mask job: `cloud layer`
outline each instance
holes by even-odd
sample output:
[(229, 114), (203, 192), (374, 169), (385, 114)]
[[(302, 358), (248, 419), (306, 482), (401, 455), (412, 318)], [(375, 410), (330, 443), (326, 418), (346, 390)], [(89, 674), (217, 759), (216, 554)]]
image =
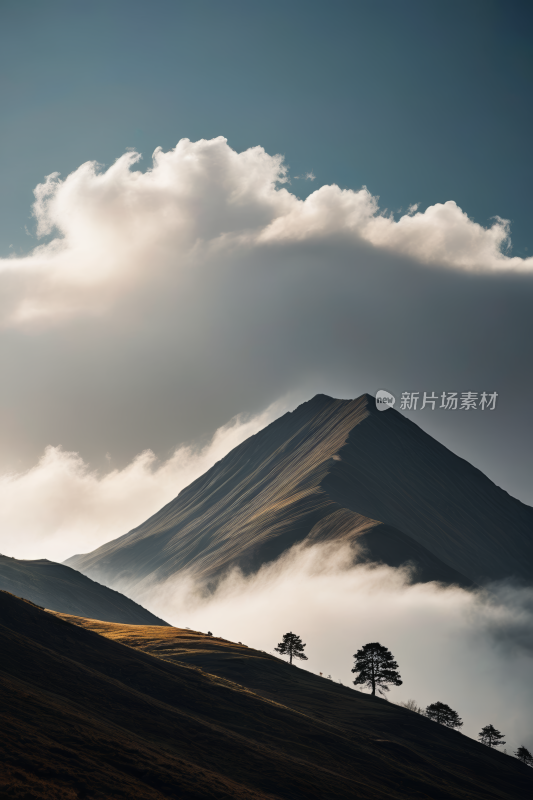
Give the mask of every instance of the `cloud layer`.
[(24, 258), (4, 259), (0, 268), (10, 290), (2, 310), (4, 324), (16, 325), (38, 318), (55, 319), (74, 313), (101, 313), (127, 286), (155, 282), (168, 269), (176, 280), (181, 270), (193, 268), (188, 259), (228, 252), (237, 247), (321, 241), (332, 236), (344, 236), (355, 246), (362, 243), (417, 259), (421, 263), (476, 270), (533, 270), (533, 259), (512, 258), (501, 251), (508, 242), (509, 224), (497, 217), (488, 229), (474, 222), (452, 201), (436, 204), (422, 213), (413, 208), (397, 220), (379, 212), (377, 199), (365, 188), (357, 191), (324, 185), (302, 201), (287, 190), (287, 169), (280, 156), (270, 156), (260, 146), (236, 154), (223, 138), (193, 142), (183, 138), (172, 152), (155, 149), (152, 167), (144, 172), (134, 169), (141, 155), (128, 151), (106, 170), (94, 162), (87, 162), (62, 181), (56, 172), (35, 190), (34, 212), (39, 236), (52, 235), (52, 239)]
[(324, 185), (301, 201), (283, 159), (256, 147), (237, 154), (222, 137), (210, 141), (181, 141), (173, 151), (156, 150), (152, 167), (142, 172), (138, 155), (128, 151), (107, 169), (89, 161), (64, 179), (52, 174), (36, 191), (35, 216), (43, 243), (27, 256), (0, 261), (0, 356), (3, 368), (0, 402), (0, 473), (24, 473), (36, 466), (48, 446), (79, 454), (90, 473), (125, 469), (149, 449), (164, 463), (183, 442), (202, 442), (238, 413), (256, 414), (287, 393), (300, 402), (319, 392), (347, 398), (384, 387), (398, 396), (402, 391), (498, 391), (498, 409), (490, 414), (418, 413), (413, 419), (512, 493), (533, 503), (530, 480), (533, 456), (527, 442), (533, 426), (527, 398), (533, 395), (532, 261), (512, 257), (507, 249), (509, 224), (497, 219), (484, 229), (451, 201), (436, 204), (422, 212), (414, 206), (397, 219), (379, 211), (377, 198), (367, 190)]
[(247, 578), (238, 572), (229, 575), (214, 594), (207, 597), (191, 576), (182, 575), (163, 584), (129, 587), (129, 595), (174, 625), (205, 631), (272, 653), (285, 632), (291, 630), (302, 637), (309, 660), (297, 665), (352, 686), (353, 653), (368, 641), (379, 641), (391, 650), (399, 664), (404, 685), (392, 688), (387, 696), (393, 703), (413, 698), (423, 707), (438, 700), (456, 709), (464, 721), (463, 733), (475, 738), (483, 725), (491, 724), (506, 733), (508, 753), (522, 743), (530, 749), (533, 744), (533, 690), (530, 678), (533, 667), (533, 590), (500, 584), (478, 593), (431, 584), (410, 585), (408, 572), (385, 567), (371, 568), (360, 565), (352, 569), (353, 555), (351, 549), (328, 546), (296, 547), (276, 562), (263, 568), (256, 576)]

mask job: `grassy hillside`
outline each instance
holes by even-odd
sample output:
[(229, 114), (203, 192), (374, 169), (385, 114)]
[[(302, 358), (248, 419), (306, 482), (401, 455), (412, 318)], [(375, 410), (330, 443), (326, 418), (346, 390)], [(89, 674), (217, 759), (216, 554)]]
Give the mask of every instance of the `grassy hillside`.
[(22, 798), (220, 798), (279, 799), (364, 798), (475, 798), (479, 800), (529, 798), (533, 789), (533, 771), (514, 760), (408, 711), (324, 680), (258, 651), (182, 629), (116, 625), (88, 620), (67, 620), (4, 592), (0, 594), (0, 677), (2, 710), (0, 796)]

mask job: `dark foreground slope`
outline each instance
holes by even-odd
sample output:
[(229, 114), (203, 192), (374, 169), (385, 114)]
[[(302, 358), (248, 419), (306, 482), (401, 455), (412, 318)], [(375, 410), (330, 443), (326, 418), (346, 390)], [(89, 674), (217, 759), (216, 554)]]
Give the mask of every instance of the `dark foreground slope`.
[[(242, 798), (302, 800), (425, 798), (429, 800), (526, 800), (533, 790), (533, 771), (509, 756), (496, 752), (407, 710), (338, 685), (262, 653), (220, 640), (207, 641), (201, 634), (163, 627), (119, 626), (80, 619), (75, 625), (8, 595), (0, 594), (0, 633), (3, 724), (0, 728), (3, 797), (62, 798)], [(158, 651), (161, 659), (142, 650)]]
[(369, 559), (397, 566), (409, 560), (417, 566), (417, 578), (465, 585), (514, 576), (533, 583), (533, 509), (512, 498), (466, 461), (456, 456), (397, 411), (377, 412), (373, 398), (367, 395), (350, 402), (319, 395), (245, 441), (141, 526), (91, 553), (72, 557), (65, 563), (111, 585), (132, 586), (145, 577), (164, 579), (189, 567), (207, 582), (234, 565), (251, 572), (300, 541), (351, 541), (363, 547)]
[(79, 572), (64, 565), (44, 560), (19, 560), (0, 555), (0, 589), (24, 598), (42, 607), (79, 616), (94, 618), (106, 621), (145, 625), (166, 625), (168, 624), (120, 593), (95, 582)]

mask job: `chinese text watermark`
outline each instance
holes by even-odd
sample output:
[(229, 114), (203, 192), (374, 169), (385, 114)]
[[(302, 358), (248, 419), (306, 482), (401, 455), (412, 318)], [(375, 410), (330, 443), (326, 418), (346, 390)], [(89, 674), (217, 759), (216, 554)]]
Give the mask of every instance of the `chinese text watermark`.
[[(486, 392), (443, 392), (439, 394), (423, 391), (425, 392), (402, 392), (399, 408), (403, 410), (422, 410), (426, 408), (435, 409), (468, 411), (473, 410), (490, 411), (495, 410), (498, 396), (497, 392), (490, 393)], [(376, 408), (381, 411), (394, 407), (396, 401), (395, 396), (384, 390), (379, 390), (376, 394)]]
[(403, 392), (401, 396), (400, 409), (412, 410), (416, 410), (420, 400), (420, 411), (429, 406), (434, 411), (436, 407), (445, 410), (495, 410), (498, 392), (489, 393), (485, 392), (479, 393), (470, 391), (461, 393), (455, 392), (442, 392), (438, 397), (435, 393), (419, 392)]

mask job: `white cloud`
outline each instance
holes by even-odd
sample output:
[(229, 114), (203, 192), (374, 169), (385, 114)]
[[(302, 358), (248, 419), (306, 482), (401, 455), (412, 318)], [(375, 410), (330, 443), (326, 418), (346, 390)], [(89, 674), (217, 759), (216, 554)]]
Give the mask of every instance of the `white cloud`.
[(161, 584), (120, 588), (173, 625), (206, 631), (271, 653), (289, 629), (302, 637), (309, 660), (297, 665), (352, 686), (353, 653), (368, 641), (379, 641), (391, 650), (399, 665), (404, 685), (392, 688), (386, 698), (394, 702), (415, 698), (422, 707), (438, 700), (457, 710), (464, 721), (463, 732), (475, 739), (482, 726), (491, 723), (506, 734), (508, 753), (521, 744), (533, 748), (533, 688), (530, 681), (533, 668), (533, 590), (501, 585), (482, 592), (469, 592), (456, 587), (445, 588), (436, 584), (410, 584), (408, 573), (386, 567), (370, 568), (360, 565), (353, 568), (353, 551), (336, 545), (296, 546), (276, 562), (265, 566), (256, 576), (245, 577), (237, 571), (227, 577), (209, 597), (192, 576), (182, 574)]
[(39, 236), (54, 234), (51, 241), (35, 248), (29, 256), (1, 260), (0, 271), (7, 294), (0, 312), (5, 324), (18, 324), (37, 319), (58, 319), (71, 314), (104, 313), (123, 294), (158, 282), (163, 274), (175, 282), (184, 271), (197, 268), (205, 257), (230, 252), (236, 248), (274, 246), (280, 243), (323, 240), (343, 234), (355, 249), (362, 244), (408, 256), (422, 263), (477, 270), (532, 270), (533, 259), (511, 258), (501, 252), (509, 239), (509, 223), (497, 218), (487, 230), (473, 221), (452, 201), (432, 206), (422, 213), (412, 207), (398, 221), (380, 214), (377, 201), (366, 189), (342, 190), (336, 185), (323, 186), (301, 201), (282, 185), (287, 182), (287, 171), (280, 156), (270, 156), (259, 146), (237, 154), (223, 138), (193, 142), (183, 138), (172, 152), (154, 151), (152, 168), (142, 172), (133, 168), (141, 156), (129, 150), (105, 171), (94, 162), (87, 162), (62, 181), (56, 172), (35, 190), (34, 212)]
[(37, 465), (22, 473), (0, 475), (0, 552), (13, 557), (26, 559), (45, 558), (60, 562), (77, 552), (87, 552), (139, 525), (173, 498), (183, 489), (239, 444), (275, 419), (286, 408), (278, 402), (262, 413), (250, 418), (236, 417), (217, 431), (209, 443), (202, 447), (180, 446), (167, 461), (159, 462), (151, 451), (141, 453), (123, 469), (115, 469), (104, 475), (92, 470), (77, 453), (66, 452), (59, 447), (49, 447)]
[[(83, 543), (61, 552), (86, 549), (140, 521), (146, 512), (128, 502), (118, 523), (122, 482), (93, 472), (109, 450), (120, 466), (130, 463), (130, 476), (158, 471), (161, 463), (133, 459), (148, 448), (164, 459), (174, 443), (197, 441), (240, 411), (254, 412), (292, 391), (303, 401), (318, 392), (349, 398), (385, 385), (391, 392), (498, 390), (502, 409), (489, 418), (438, 414), (424, 419), (427, 430), (526, 501), (530, 498), (531, 455), (527, 437), (532, 418), (521, 398), (531, 395), (531, 318), (532, 260), (510, 259), (499, 251), (508, 227), (497, 221), (487, 230), (472, 222), (455, 204), (437, 205), (422, 213), (412, 208), (397, 221), (380, 215), (377, 200), (364, 187), (357, 192), (324, 185), (302, 201), (290, 193), (282, 157), (268, 155), (260, 146), (237, 154), (220, 138), (192, 143), (184, 139), (171, 152), (156, 151), (152, 169), (137, 170), (138, 155), (129, 151), (107, 170), (88, 162), (63, 180), (54, 174), (36, 192), (35, 216), (45, 241), (25, 258), (16, 256), (0, 262), (0, 350), (3, 368), (0, 407), (2, 426), (1, 469), (43, 478), (53, 474), (77, 485), (64, 520), (45, 511), (26, 527), (30, 542), (34, 531), (85, 531)], [(3, 476), (17, 500), (22, 520), (34, 504), (29, 480)], [(99, 517), (88, 486), (109, 487), (97, 537), (87, 532)], [(50, 451), (45, 467), (34, 467), (47, 445), (62, 445), (65, 452)], [(5, 530), (22, 531), (12, 512)], [(43, 555), (36, 533), (34, 554)], [(92, 522), (82, 523), (86, 509)], [(109, 499), (114, 486), (118, 501)], [(5, 509), (15, 508), (8, 496)]]

